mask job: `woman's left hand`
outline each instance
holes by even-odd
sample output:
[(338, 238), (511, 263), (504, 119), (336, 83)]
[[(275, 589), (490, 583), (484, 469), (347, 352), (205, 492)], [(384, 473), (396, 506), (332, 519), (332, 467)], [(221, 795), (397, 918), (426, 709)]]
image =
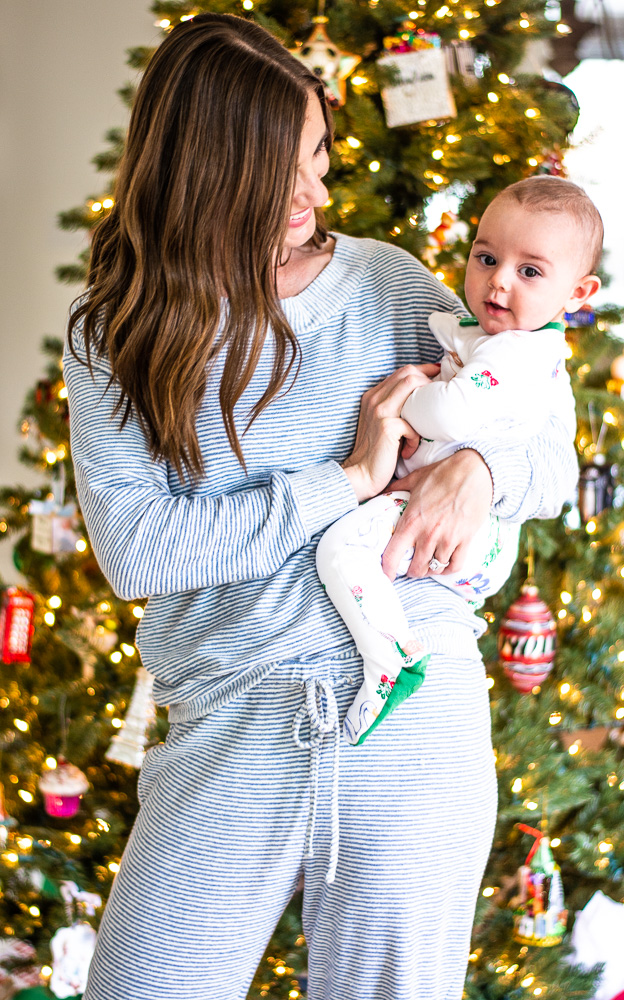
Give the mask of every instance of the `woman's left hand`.
[(465, 560), (466, 550), (475, 533), (489, 515), (492, 502), (493, 486), (489, 469), (480, 455), (471, 449), (462, 449), (444, 460), (414, 471), (402, 479), (393, 481), (387, 489), (411, 491), (409, 502), (384, 553), (382, 561), (384, 572), (392, 581), (406, 552), (413, 548), (414, 554), (406, 576), (423, 577), (433, 573), (428, 563), (435, 557), (439, 564), (449, 564), (437, 573), (449, 574), (458, 571)]

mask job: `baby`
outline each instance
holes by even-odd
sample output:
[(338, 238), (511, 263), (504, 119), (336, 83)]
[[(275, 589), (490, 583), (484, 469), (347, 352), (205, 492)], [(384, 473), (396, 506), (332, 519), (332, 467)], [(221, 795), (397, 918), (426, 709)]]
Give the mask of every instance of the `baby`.
[[(603, 233), (600, 214), (582, 188), (559, 178), (540, 176), (523, 180), (503, 190), (489, 205), (480, 222), (467, 265), (464, 295), (474, 316), (461, 319), (449, 313), (433, 313), (428, 321), (432, 332), (444, 350), (439, 375), (430, 380), (422, 371), (422, 383), (406, 400), (401, 414), (421, 436), (420, 446), (409, 460), (399, 460), (397, 476), (448, 457), (469, 440), (493, 437), (516, 441), (534, 435), (554, 413), (567, 424), (571, 437), (575, 435), (574, 399), (564, 362), (564, 312), (577, 312), (600, 287), (600, 280), (594, 273), (600, 261)], [(388, 492), (372, 499), (336, 522), (324, 535), (317, 549), (317, 569), (324, 588), (352, 634), (364, 662), (364, 681), (343, 723), (346, 741), (359, 746), (379, 723), (422, 684), (428, 656), (410, 627), (395, 589), (382, 570), (381, 558), (409, 498), (409, 492)], [(433, 578), (478, 607), (502, 586), (516, 561), (519, 525), (491, 515), (472, 541), (461, 572), (438, 576), (450, 564), (433, 557), (429, 563)], [(412, 554), (407, 553), (399, 572), (406, 573)]]

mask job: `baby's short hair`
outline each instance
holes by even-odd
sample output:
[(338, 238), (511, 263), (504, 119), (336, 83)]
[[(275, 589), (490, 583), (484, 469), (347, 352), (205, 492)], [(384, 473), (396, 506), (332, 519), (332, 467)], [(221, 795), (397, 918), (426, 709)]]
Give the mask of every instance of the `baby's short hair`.
[(512, 197), (529, 210), (539, 211), (540, 209), (567, 214), (575, 220), (584, 235), (584, 249), (583, 260), (588, 266), (587, 273), (595, 273), (600, 263), (604, 233), (602, 219), (594, 204), (584, 190), (576, 184), (562, 178), (544, 175), (526, 178), (503, 189), (497, 197)]

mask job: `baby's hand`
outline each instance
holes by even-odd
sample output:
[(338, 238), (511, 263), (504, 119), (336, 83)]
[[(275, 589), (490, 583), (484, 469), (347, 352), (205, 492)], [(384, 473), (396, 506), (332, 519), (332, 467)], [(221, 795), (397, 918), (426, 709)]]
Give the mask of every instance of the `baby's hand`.
[(429, 363), (428, 364), (414, 365), (412, 367), (413, 375), (416, 381), (415, 389), (429, 384), (432, 379), (440, 373), (440, 364)]

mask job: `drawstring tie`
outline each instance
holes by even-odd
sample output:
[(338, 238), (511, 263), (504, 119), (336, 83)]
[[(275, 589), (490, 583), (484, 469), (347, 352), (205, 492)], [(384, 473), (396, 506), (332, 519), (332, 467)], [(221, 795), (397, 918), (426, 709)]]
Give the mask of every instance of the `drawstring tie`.
[[(337, 704), (333, 689), (327, 681), (316, 678), (311, 678), (304, 681), (306, 693), (305, 700), (298, 710), (293, 721), (293, 741), (298, 748), (310, 750), (311, 783), (310, 788), (310, 809), (306, 837), (304, 858), (308, 859), (314, 856), (313, 842), (317, 808), (321, 743), (326, 735), (333, 733), (334, 743), (334, 757), (331, 796), (331, 841), (329, 865), (326, 875), (326, 882), (332, 885), (336, 873), (339, 845), (338, 781), (339, 773), (339, 748), (340, 734)], [(301, 725), (307, 716), (310, 726), (310, 740), (304, 740), (300, 738)]]

